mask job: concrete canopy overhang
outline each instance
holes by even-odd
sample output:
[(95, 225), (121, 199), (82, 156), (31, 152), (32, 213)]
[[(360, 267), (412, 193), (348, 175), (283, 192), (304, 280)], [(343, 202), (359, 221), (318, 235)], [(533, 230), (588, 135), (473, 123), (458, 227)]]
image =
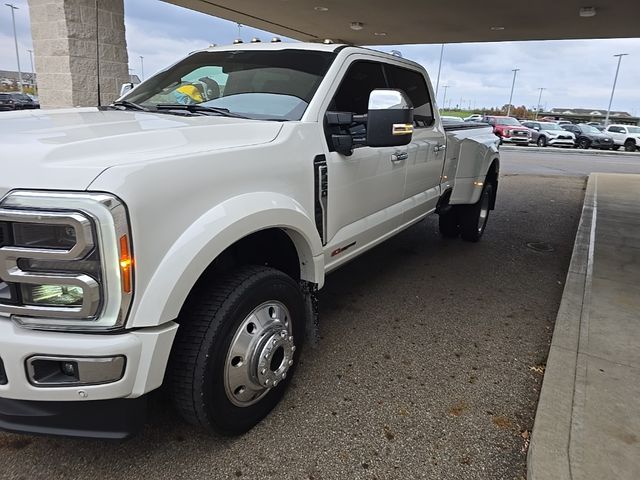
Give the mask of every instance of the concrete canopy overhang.
[[(566, 39), (627, 38), (640, 36), (640, 0), (551, 0), (496, 2), (473, 0), (434, 1), (424, 0), (406, 0), (398, 3), (385, 0), (162, 0), (167, 2), (295, 39), (307, 41), (320, 41), (325, 39), (362, 45), (478, 42)], [(580, 9), (585, 7), (595, 8), (595, 16), (580, 17)], [(354, 21), (362, 24), (362, 30), (354, 30), (349, 26)]]

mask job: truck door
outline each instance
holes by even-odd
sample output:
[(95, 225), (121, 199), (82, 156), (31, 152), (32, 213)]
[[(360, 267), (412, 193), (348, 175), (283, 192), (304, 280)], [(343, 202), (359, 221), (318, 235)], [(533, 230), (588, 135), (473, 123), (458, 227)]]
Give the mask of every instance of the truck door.
[[(327, 177), (325, 260), (328, 270), (334, 268), (354, 254), (375, 244), (391, 235), (399, 226), (402, 216), (406, 167), (407, 147), (355, 148), (349, 157), (334, 151), (329, 134), (327, 136)], [(377, 88), (387, 88), (382, 64), (357, 55), (349, 62), (345, 64), (339, 76), (342, 80), (335, 85), (325, 110), (367, 114), (370, 92)]]
[(409, 97), (414, 107), (414, 130), (412, 141), (408, 147), (409, 151), (407, 166), (403, 223), (409, 223), (414, 221), (434, 210), (440, 197), (440, 187), (445, 157), (446, 142), (445, 134), (440, 121), (435, 121), (430, 91), (424, 75), (420, 71), (414, 70), (397, 65), (385, 64), (385, 71), (390, 88), (403, 90)]

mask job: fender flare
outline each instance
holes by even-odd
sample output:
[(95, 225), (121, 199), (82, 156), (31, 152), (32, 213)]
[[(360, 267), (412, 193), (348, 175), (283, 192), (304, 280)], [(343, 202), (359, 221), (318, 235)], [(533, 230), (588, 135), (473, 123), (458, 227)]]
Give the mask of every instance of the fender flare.
[(271, 228), (279, 228), (289, 235), (298, 253), (302, 280), (322, 285), (324, 281), (324, 267), (322, 261), (322, 244), (314, 223), (299, 203), (287, 196), (271, 192), (258, 192), (234, 197), (206, 211), (203, 215), (178, 237), (161, 261), (143, 291), (136, 292), (141, 300), (130, 316), (135, 321), (127, 327), (145, 327), (158, 325), (176, 319), (187, 296), (204, 271), (219, 255), (236, 242), (255, 232)]

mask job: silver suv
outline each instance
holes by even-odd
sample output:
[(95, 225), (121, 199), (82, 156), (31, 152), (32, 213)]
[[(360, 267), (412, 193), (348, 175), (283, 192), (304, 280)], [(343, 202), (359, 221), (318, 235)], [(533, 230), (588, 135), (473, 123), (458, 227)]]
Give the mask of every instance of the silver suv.
[(575, 136), (574, 134), (563, 129), (556, 123), (551, 122), (525, 121), (521, 124), (531, 130), (531, 142), (536, 144), (541, 147), (551, 146), (566, 147), (575, 147)]

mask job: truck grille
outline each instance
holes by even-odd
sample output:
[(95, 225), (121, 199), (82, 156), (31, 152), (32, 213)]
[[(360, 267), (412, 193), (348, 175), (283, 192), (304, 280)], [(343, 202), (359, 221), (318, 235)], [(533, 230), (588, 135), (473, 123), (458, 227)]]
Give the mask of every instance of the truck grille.
[(0, 247), (1, 247), (5, 245), (9, 238), (9, 224), (5, 222), (0, 222)]
[(1, 358), (0, 359), (0, 385), (6, 385), (8, 382), (7, 376), (5, 371), (3, 362)]
[(528, 136), (528, 132), (522, 131), (515, 131), (515, 130), (511, 133), (515, 136)]

